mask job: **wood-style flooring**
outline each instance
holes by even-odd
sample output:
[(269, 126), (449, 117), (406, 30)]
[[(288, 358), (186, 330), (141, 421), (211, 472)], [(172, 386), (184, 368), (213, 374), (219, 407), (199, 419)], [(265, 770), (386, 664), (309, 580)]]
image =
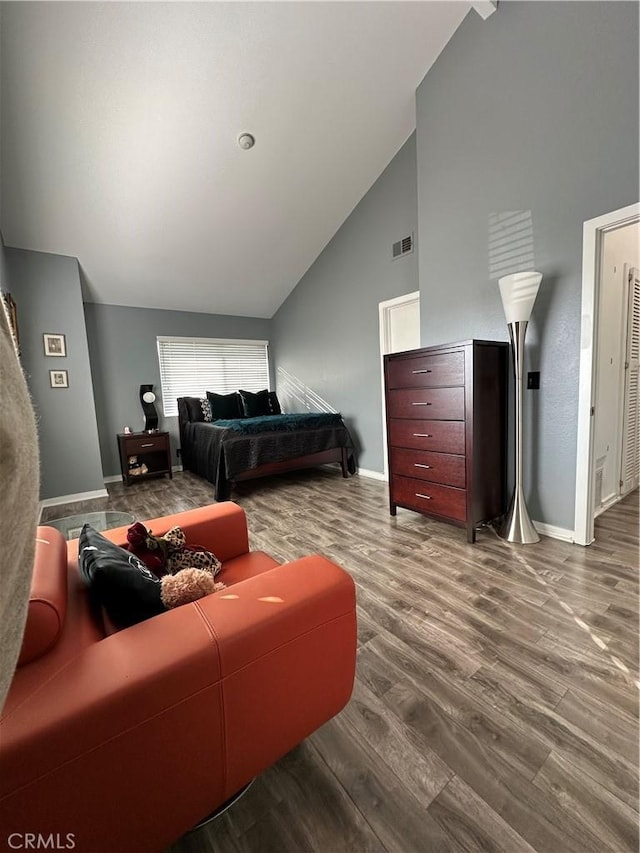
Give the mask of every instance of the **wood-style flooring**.
[[(262, 775), (235, 806), (207, 827), (184, 836), (170, 851), (232, 853), (378, 851), (537, 851), (541, 853), (638, 851), (638, 495), (637, 491), (596, 520), (596, 543), (587, 549), (546, 538), (534, 546), (509, 546), (488, 529), (479, 533), (477, 545), (466, 544), (464, 531), (402, 510), (390, 518), (385, 484), (355, 476), (347, 481), (329, 471), (317, 470), (240, 484), (232, 496), (248, 514), (252, 547), (264, 549), (283, 561), (319, 551), (351, 572), (358, 587), (359, 644), (357, 678), (352, 700), (345, 710)], [(173, 478), (109, 487), (110, 499), (47, 509), (47, 518), (102, 508), (129, 510), (141, 520), (212, 502), (212, 486), (192, 475), (179, 473)]]

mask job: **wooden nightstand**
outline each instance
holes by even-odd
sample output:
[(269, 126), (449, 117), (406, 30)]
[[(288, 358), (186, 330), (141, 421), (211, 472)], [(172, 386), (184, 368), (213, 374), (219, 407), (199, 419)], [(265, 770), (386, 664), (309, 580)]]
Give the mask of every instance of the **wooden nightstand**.
[[(145, 480), (151, 477), (167, 474), (172, 478), (170, 437), (168, 432), (158, 432), (150, 433), (143, 432), (139, 433), (120, 433), (117, 437), (123, 482), (127, 485), (137, 481)], [(129, 461), (131, 457), (137, 457), (138, 466), (146, 465), (147, 473), (131, 474)]]

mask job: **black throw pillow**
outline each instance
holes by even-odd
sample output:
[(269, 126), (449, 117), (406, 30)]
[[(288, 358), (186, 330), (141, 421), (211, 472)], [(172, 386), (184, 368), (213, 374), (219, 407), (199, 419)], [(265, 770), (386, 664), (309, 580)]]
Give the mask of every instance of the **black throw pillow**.
[(282, 412), (280, 404), (277, 395), (275, 391), (269, 391), (269, 402), (270, 414), (281, 414)]
[(255, 393), (242, 390), (238, 392), (242, 401), (242, 404), (245, 417), (258, 417), (271, 415), (279, 412), (274, 412), (270, 400), (271, 392), (266, 389)]
[(245, 417), (241, 405), (241, 400), (237, 391), (230, 394), (224, 395), (207, 391), (207, 398), (210, 404), (212, 419), (214, 421), (220, 419), (231, 419)]
[(104, 608), (116, 628), (125, 628), (167, 611), (161, 599), (161, 580), (133, 554), (109, 541), (89, 525), (85, 523), (79, 539), (79, 566), (82, 578), (89, 588), (92, 601)]
[(184, 399), (188, 415), (189, 422), (206, 422), (212, 420), (210, 406), (209, 402), (207, 398), (189, 397), (185, 397)]

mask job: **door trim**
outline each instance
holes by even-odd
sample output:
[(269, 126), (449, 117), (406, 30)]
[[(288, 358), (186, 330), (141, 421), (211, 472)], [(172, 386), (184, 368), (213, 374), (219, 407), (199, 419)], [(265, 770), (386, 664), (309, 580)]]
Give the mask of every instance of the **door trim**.
[(408, 294), (383, 301), (379, 303), (379, 330), (380, 352), (380, 370), (381, 382), (383, 453), (383, 479), (388, 481), (388, 460), (387, 429), (384, 382), (384, 366), (383, 357), (388, 351), (391, 334), (390, 323), (390, 311), (401, 304), (420, 303), (420, 291), (415, 291)]
[(582, 295), (577, 438), (574, 543), (586, 546), (594, 542), (594, 509), (593, 505), (594, 483), (594, 417), (590, 414), (595, 403), (596, 379), (595, 357), (597, 352), (598, 312), (603, 236), (607, 232), (640, 221), (640, 202), (587, 221), (583, 225)]

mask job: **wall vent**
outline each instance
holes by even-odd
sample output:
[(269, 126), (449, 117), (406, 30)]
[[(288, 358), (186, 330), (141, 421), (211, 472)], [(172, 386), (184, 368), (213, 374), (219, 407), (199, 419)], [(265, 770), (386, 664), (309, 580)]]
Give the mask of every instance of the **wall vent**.
[(392, 244), (392, 259), (396, 259), (400, 257), (413, 252), (414, 244), (414, 236), (412, 232), (411, 234)]

